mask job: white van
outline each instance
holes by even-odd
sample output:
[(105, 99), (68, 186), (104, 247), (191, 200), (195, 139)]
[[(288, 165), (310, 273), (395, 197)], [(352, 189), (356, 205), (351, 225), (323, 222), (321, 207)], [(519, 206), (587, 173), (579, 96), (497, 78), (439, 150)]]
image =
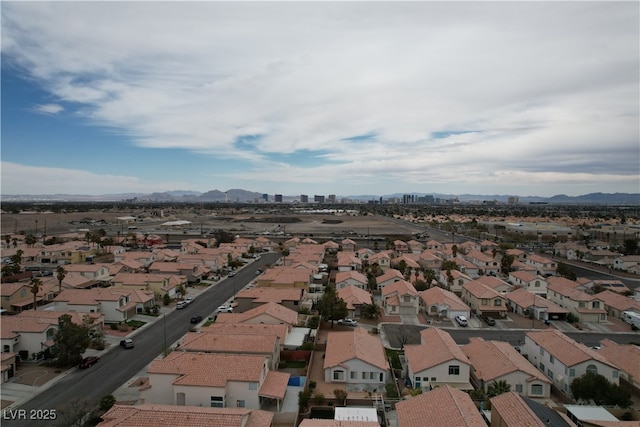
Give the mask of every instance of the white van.
[(622, 314), (622, 320), (631, 325), (635, 326), (636, 328), (640, 328), (640, 314), (637, 313), (633, 311), (624, 311)]
[(179, 301), (176, 305), (176, 309), (182, 309), (188, 306), (189, 302), (185, 301)]

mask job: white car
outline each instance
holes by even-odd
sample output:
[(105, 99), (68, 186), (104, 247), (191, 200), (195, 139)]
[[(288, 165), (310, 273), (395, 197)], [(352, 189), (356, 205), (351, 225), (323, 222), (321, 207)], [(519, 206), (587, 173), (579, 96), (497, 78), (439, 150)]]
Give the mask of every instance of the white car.
[(468, 322), (466, 317), (461, 315), (459, 315), (455, 317), (456, 322), (460, 325), (460, 326), (465, 327), (468, 325)]
[(229, 313), (233, 313), (233, 307), (227, 305), (223, 305), (223, 306), (218, 307), (217, 311), (220, 312)]
[(192, 301), (193, 303), (194, 297), (188, 296), (190, 297), (186, 297), (184, 301), (188, 304), (190, 304)]
[(339, 324), (337, 325), (353, 326), (357, 326), (357, 321), (353, 319), (349, 318), (344, 318), (346, 319), (339, 319), (337, 323)]

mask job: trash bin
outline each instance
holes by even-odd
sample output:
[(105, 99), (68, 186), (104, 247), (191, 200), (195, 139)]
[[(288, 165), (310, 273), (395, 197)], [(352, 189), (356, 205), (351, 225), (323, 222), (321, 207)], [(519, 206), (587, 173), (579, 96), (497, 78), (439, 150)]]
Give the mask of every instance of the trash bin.
[(548, 326), (549, 324), (550, 326), (550, 321), (548, 320), (544, 320), (544, 324)]

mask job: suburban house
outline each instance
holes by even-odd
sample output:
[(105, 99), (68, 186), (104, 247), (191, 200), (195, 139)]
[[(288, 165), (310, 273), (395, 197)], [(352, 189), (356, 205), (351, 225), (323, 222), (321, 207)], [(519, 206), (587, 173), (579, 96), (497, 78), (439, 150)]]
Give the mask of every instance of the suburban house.
[(409, 247), (407, 243), (401, 240), (395, 240), (393, 243), (394, 251), (397, 254), (402, 254), (409, 253)]
[(418, 262), (421, 267), (431, 269), (435, 271), (439, 271), (442, 264), (442, 259), (438, 256), (432, 251), (424, 251), (419, 254), (418, 258)]
[(161, 298), (167, 293), (171, 299), (177, 297), (177, 288), (181, 285), (187, 286), (187, 280), (185, 276), (166, 274), (132, 273), (126, 273), (122, 272), (115, 275), (112, 280), (112, 287), (127, 290), (136, 290), (153, 292), (157, 298)]
[[(8, 311), (21, 311), (33, 309), (34, 301), (34, 297), (31, 286), (28, 282), (14, 282), (12, 283), (2, 283), (0, 286), (1, 308)], [(39, 291), (36, 295), (36, 304), (41, 305), (49, 301), (53, 300), (57, 289), (57, 285), (50, 283), (45, 284), (44, 281)]]
[(613, 264), (613, 268), (617, 270), (621, 270), (636, 273), (640, 272), (640, 255), (629, 255), (625, 256), (619, 256), (615, 258)]
[(8, 352), (0, 353), (0, 385), (8, 381), (15, 376), (19, 362), (19, 357), (16, 353)]
[(341, 250), (347, 252), (355, 252), (356, 250), (356, 246), (357, 246), (356, 242), (350, 239), (345, 239), (341, 241)]
[(414, 286), (405, 280), (400, 280), (382, 288), (383, 310), (388, 314), (393, 315), (414, 314), (418, 314), (420, 306), (419, 305), (420, 300), (419, 295)]
[(277, 267), (269, 268), (256, 279), (256, 286), (261, 287), (288, 288), (296, 288), (308, 290), (309, 286), (312, 281), (312, 273), (306, 269), (300, 269), (288, 267), (278, 266)]
[(337, 256), (336, 265), (337, 269), (342, 272), (347, 271), (353, 270), (362, 271), (362, 260), (357, 257), (354, 252), (338, 252)]
[(199, 331), (203, 333), (214, 333), (220, 335), (230, 336), (255, 335), (266, 335), (279, 337), (280, 349), (284, 349), (284, 345), (291, 329), (291, 326), (283, 324), (265, 324), (243, 323), (222, 323), (216, 322), (207, 326), (203, 326)]
[(396, 403), (396, 408), (398, 420), (398, 427), (452, 426), (461, 427), (487, 427), (487, 424), (473, 401), (467, 392), (448, 386), (443, 386)]
[(607, 380), (615, 384), (619, 384), (620, 369), (609, 361), (597, 351), (577, 342), (555, 329), (549, 329), (542, 331), (529, 332), (525, 336), (525, 343), (521, 350), (523, 354), (527, 356), (528, 360), (542, 372), (552, 381), (553, 385), (571, 397), (571, 391), (570, 386), (572, 381), (588, 372), (597, 373), (604, 376)]
[(370, 334), (365, 328), (356, 327), (352, 331), (338, 332), (329, 332), (327, 340), (325, 356), (323, 368), (325, 376), (325, 383), (344, 383), (363, 391), (384, 390), (385, 385), (389, 378), (389, 364), (387, 360), (385, 351), (379, 336)]
[(491, 398), (491, 426), (512, 427), (532, 426), (541, 427), (551, 426), (558, 427), (574, 427), (575, 425), (566, 415), (544, 404), (537, 402), (514, 391), (510, 391)]
[(600, 341), (600, 350), (597, 352), (611, 363), (620, 368), (620, 383), (626, 383), (635, 389), (636, 393), (640, 392), (640, 346), (632, 344), (619, 344), (609, 339), (604, 339)]
[(420, 299), (420, 306), (424, 313), (430, 316), (436, 316), (439, 318), (447, 318), (452, 320), (459, 315), (469, 318), (470, 313), (470, 309), (455, 293), (439, 287), (433, 287), (426, 290), (418, 292)]
[(368, 280), (366, 276), (360, 272), (353, 270), (347, 271), (337, 271), (335, 278), (335, 289), (338, 290), (349, 286), (353, 286), (357, 287), (361, 289), (368, 289)]
[(258, 355), (266, 358), (268, 362), (268, 368), (272, 370), (277, 370), (280, 359), (280, 353), (281, 345), (279, 337), (275, 335), (251, 335), (245, 334), (237, 336), (232, 336), (218, 333), (218, 330), (205, 329), (204, 331), (198, 332), (189, 332), (183, 338), (179, 348), (181, 351), (224, 354), (235, 354), (240, 355), (245, 354)]
[(537, 398), (549, 398), (551, 394), (551, 381), (535, 367), (512, 346), (508, 342), (500, 341), (486, 341), (481, 338), (471, 337), (469, 344), (462, 346), (462, 350), (469, 359), (471, 366), (471, 378), (476, 389), (481, 389), (486, 393), (489, 386), (494, 382), (504, 381), (511, 386), (511, 390), (528, 397)]
[(408, 247), (409, 252), (414, 254), (418, 254), (422, 253), (423, 249), (423, 244), (420, 242), (416, 240), (411, 240), (406, 243)]
[(347, 306), (347, 309), (349, 313), (348, 317), (353, 318), (357, 318), (361, 316), (363, 306), (370, 305), (373, 303), (371, 296), (369, 292), (358, 287), (352, 285), (341, 288), (336, 291), (338, 297), (345, 301)]
[(46, 350), (54, 344), (53, 340), (58, 328), (59, 318), (63, 315), (70, 315), (73, 323), (86, 325), (91, 329), (99, 330), (103, 323), (102, 315), (94, 313), (81, 313), (70, 311), (63, 312), (55, 311), (31, 311), (22, 312), (14, 316), (4, 316), (0, 325), (0, 340), (2, 344), (2, 351), (8, 353), (18, 353), (22, 360), (31, 359), (33, 355), (37, 354)]
[(591, 295), (578, 289), (572, 288), (559, 284), (551, 284), (548, 286), (547, 299), (561, 307), (567, 308), (571, 313), (577, 317), (580, 322), (603, 322), (607, 320), (607, 313), (605, 309), (604, 302), (600, 300), (597, 296)]
[(480, 275), (498, 275), (500, 268), (500, 264), (491, 256), (479, 251), (472, 251), (466, 254), (461, 257), (478, 267)]
[(216, 408), (196, 406), (157, 405), (145, 404), (132, 406), (116, 404), (101, 416), (102, 422), (96, 425), (99, 427), (128, 426), (142, 426), (146, 425), (153, 426), (211, 426), (214, 419), (217, 425), (232, 426), (272, 427), (274, 414), (268, 411), (243, 408)]
[(264, 356), (249, 355), (193, 353), (189, 352), (174, 351), (162, 359), (155, 359), (148, 368), (149, 386), (141, 392), (141, 396), (147, 404), (154, 404), (224, 408), (230, 407), (259, 409), (268, 401), (276, 400), (281, 403), (284, 398), (290, 374), (268, 370), (268, 361)]
[(385, 287), (401, 280), (405, 280), (401, 272), (395, 269), (388, 269), (385, 273), (380, 276), (376, 277), (377, 290), (381, 290)]
[(369, 258), (369, 265), (377, 264), (383, 272), (390, 268), (391, 257), (389, 253), (384, 251), (373, 254)]
[(98, 282), (108, 282), (110, 278), (111, 271), (110, 270), (109, 264), (99, 263), (94, 264), (72, 264), (63, 266), (67, 274), (68, 273), (77, 273), (88, 279)]
[(267, 303), (276, 303), (295, 311), (299, 310), (304, 294), (304, 290), (300, 288), (266, 288), (254, 287), (252, 288), (244, 289), (238, 292), (236, 298), (236, 304), (235, 311), (241, 313)]
[(84, 241), (76, 240), (58, 244), (50, 245), (40, 248), (37, 257), (37, 262), (45, 264), (73, 264), (84, 263), (92, 259), (95, 253), (95, 249), (93, 249)]
[(467, 283), (463, 285), (462, 300), (479, 316), (487, 316), (497, 318), (501, 318), (505, 317), (508, 310), (505, 296), (492, 288), (476, 280)]
[(126, 321), (132, 318), (139, 311), (144, 311), (145, 307), (151, 307), (155, 306), (153, 293), (133, 290), (124, 290), (112, 288), (93, 288), (84, 290), (76, 289), (64, 289), (60, 294), (55, 297), (53, 302), (55, 311), (75, 311), (85, 313), (99, 313), (104, 315), (104, 321), (108, 323), (113, 323)]
[(547, 282), (545, 278), (532, 272), (519, 270), (520, 271), (513, 271), (509, 273), (509, 281), (516, 287), (522, 287), (528, 291), (545, 297), (547, 292)]
[(529, 316), (532, 311), (535, 319), (542, 320), (565, 320), (569, 310), (561, 307), (535, 293), (530, 292), (524, 288), (520, 288), (505, 295), (508, 301), (507, 304), (514, 312), (523, 316)]
[(149, 266), (148, 270), (150, 274), (165, 275), (177, 275), (186, 277), (188, 283), (197, 283), (210, 274), (211, 270), (206, 266), (199, 264), (191, 264), (179, 262), (162, 262), (156, 261)]
[(473, 280), (470, 276), (458, 270), (453, 269), (451, 270), (439, 270), (437, 278), (439, 283), (445, 288), (450, 291), (459, 296), (462, 295), (463, 288), (464, 284), (469, 282)]
[(297, 326), (298, 322), (298, 315), (297, 311), (292, 310), (274, 302), (268, 302), (242, 313), (218, 313), (216, 322), (225, 323), (248, 323), (259, 324), (261, 323), (275, 325), (280, 324)]
[(437, 250), (437, 251), (445, 249), (445, 245), (442, 243), (435, 240), (431, 240), (427, 242), (426, 241), (425, 248), (427, 250)]
[(493, 289), (502, 294), (510, 292), (514, 289), (514, 286), (507, 282), (503, 280), (493, 276), (481, 276), (474, 280), (485, 285)]
[(480, 277), (480, 272), (481, 268), (471, 262), (467, 261), (467, 260), (460, 257), (456, 257), (451, 260), (457, 265), (457, 270), (474, 279)]
[(407, 363), (407, 377), (411, 380), (413, 388), (427, 391), (440, 386), (448, 386), (463, 390), (474, 390), (469, 381), (470, 375), (470, 361), (448, 332), (439, 328), (427, 328), (420, 332), (421, 344), (404, 346)]
[(597, 294), (598, 299), (604, 303), (604, 307), (607, 312), (608, 316), (614, 317), (620, 319), (622, 318), (622, 313), (625, 311), (634, 311), (640, 314), (640, 301), (634, 299), (609, 290), (605, 290)]
[(546, 277), (555, 275), (557, 268), (557, 263), (551, 259), (535, 254), (529, 254), (524, 262), (536, 268), (537, 274)]
[(580, 289), (584, 290), (589, 293), (598, 293), (603, 290), (607, 290), (623, 295), (631, 294), (632, 292), (624, 283), (622, 280), (617, 279), (611, 280), (607, 280), (589, 279), (583, 278), (585, 279), (578, 279), (581, 284)]

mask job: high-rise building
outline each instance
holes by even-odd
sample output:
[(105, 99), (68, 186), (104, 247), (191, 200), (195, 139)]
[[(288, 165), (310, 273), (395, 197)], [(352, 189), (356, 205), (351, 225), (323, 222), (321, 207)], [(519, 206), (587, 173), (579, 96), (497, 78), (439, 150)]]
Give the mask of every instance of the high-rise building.
[(308, 195), (307, 195), (304, 194), (300, 196), (300, 202), (303, 203), (308, 203)]
[(266, 202), (270, 201), (269, 200), (269, 195), (265, 193), (263, 194), (262, 195), (262, 200)]
[(325, 201), (325, 196), (323, 195), (314, 195), (314, 202), (317, 203), (323, 204)]
[(277, 203), (282, 203), (283, 199), (283, 198), (282, 194), (275, 194), (274, 197), (274, 201)]
[(336, 203), (336, 196), (335, 194), (332, 194), (328, 195), (328, 203), (334, 203), (332, 204)]
[(510, 205), (517, 205), (519, 202), (519, 197), (517, 196), (509, 196), (508, 199), (507, 203)]

